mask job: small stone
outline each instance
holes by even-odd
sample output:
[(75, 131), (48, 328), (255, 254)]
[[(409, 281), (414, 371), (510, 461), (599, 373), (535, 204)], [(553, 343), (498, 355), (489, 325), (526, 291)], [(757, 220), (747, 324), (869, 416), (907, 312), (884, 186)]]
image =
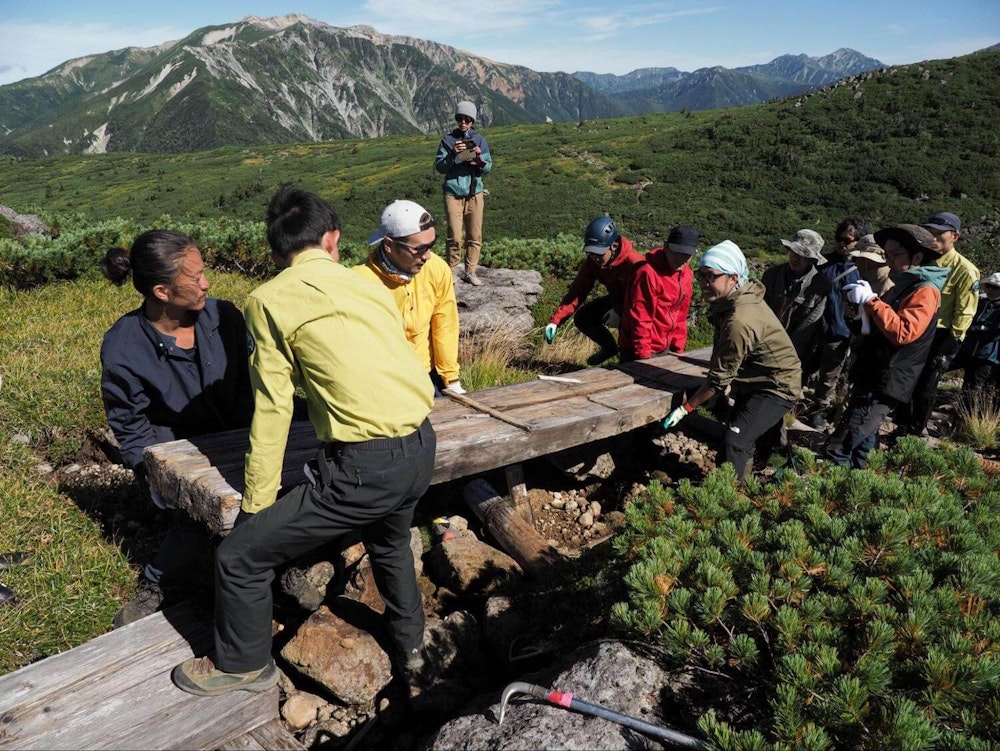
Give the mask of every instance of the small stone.
[(594, 519), (592, 514), (588, 511), (580, 515), (577, 521), (579, 525), (585, 528), (591, 527), (594, 523)]
[(595, 519), (600, 516), (602, 509), (601, 504), (595, 500), (590, 503), (590, 512)]
[(568, 511), (574, 511), (579, 508), (579, 504), (574, 500), (569, 500), (565, 505), (565, 509)]
[(561, 498), (554, 498), (551, 504), (552, 508), (557, 509), (557, 510), (562, 509), (566, 506), (566, 501)]

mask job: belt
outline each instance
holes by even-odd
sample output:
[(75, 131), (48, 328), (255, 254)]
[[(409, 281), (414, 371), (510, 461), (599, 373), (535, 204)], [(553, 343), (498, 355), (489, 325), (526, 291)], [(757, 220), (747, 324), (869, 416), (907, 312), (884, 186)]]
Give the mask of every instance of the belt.
[(335, 456), (346, 448), (363, 451), (376, 451), (412, 448), (423, 443), (424, 439), (422, 433), (425, 426), (430, 423), (425, 419), (424, 423), (418, 429), (403, 437), (374, 438), (358, 442), (322, 442), (322, 450), (328, 458)]

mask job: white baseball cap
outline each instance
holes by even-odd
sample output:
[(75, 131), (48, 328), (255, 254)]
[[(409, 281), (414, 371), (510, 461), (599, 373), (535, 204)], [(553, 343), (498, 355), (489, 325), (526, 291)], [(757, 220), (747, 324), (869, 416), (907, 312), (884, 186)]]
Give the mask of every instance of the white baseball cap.
[(405, 200), (395, 200), (385, 208), (381, 215), (379, 229), (368, 237), (368, 244), (373, 245), (386, 238), (395, 238), (408, 237), (435, 226), (434, 221), (430, 214), (421, 206), (413, 201)]

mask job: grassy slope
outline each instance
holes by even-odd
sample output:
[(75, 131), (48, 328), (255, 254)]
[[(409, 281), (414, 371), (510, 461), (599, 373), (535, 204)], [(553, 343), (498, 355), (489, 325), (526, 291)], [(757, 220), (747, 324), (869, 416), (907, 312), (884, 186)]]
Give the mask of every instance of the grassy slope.
[[(137, 570), (166, 528), (160, 527), (157, 539), (144, 539), (134, 521), (140, 499), (133, 482), (119, 480), (99, 490), (49, 483), (34, 468), (43, 456), (58, 466), (70, 460), (87, 434), (101, 434), (106, 426), (100, 395), (99, 345), (104, 332), (118, 316), (137, 306), (139, 298), (132, 287), (116, 288), (104, 281), (84, 280), (19, 292), (0, 291), (0, 362), (4, 379), (0, 402), (0, 551), (32, 551), (33, 559), (0, 574), (0, 582), (16, 591), (18, 605), (0, 608), (0, 674), (106, 633), (121, 600), (130, 596)], [(212, 293), (241, 303), (255, 282), (235, 275), (214, 275)], [(9, 440), (15, 436), (27, 437), (28, 444)]]
[[(828, 236), (840, 216), (856, 211), (885, 222), (918, 219), (933, 209), (953, 209), (972, 222), (996, 209), (1000, 160), (995, 119), (1000, 107), (996, 54), (933, 64), (926, 80), (913, 65), (880, 82), (865, 83), (860, 99), (848, 88), (809, 98), (800, 109), (787, 102), (729, 111), (640, 117), (622, 120), (499, 129), (488, 133), (497, 158), (487, 216), (487, 237), (526, 238), (576, 234), (597, 211), (609, 209), (641, 246), (660, 239), (665, 228), (679, 219), (698, 225), (710, 243), (730, 236), (749, 250), (772, 250), (777, 235), (814, 225)], [(121, 596), (128, 593), (132, 570), (113, 523), (103, 528), (98, 504), (134, 501), (132, 488), (114, 488), (108, 499), (85, 499), (30, 479), (33, 455), (7, 443), (14, 433), (25, 433), (56, 462), (68, 459), (87, 431), (102, 431), (98, 354), (101, 334), (117, 316), (138, 304), (135, 292), (92, 280), (48, 286), (29, 292), (0, 291), (0, 357), (5, 377), (0, 413), (0, 519), (0, 550), (35, 550), (35, 562), (6, 572), (0, 580), (20, 593), (23, 604), (0, 611), (0, 673), (103, 633)], [(121, 155), (0, 163), (1, 202), (23, 212), (80, 212), (95, 218), (122, 216), (153, 224), (164, 212), (179, 217), (231, 215), (256, 220), (275, 185), (290, 178), (331, 198), (345, 218), (347, 237), (360, 244), (386, 202), (401, 195), (436, 206), (440, 179), (429, 167), (437, 138), (416, 137), (239, 150), (164, 157)], [(254, 281), (216, 274), (213, 294), (241, 303)], [(552, 304), (558, 287), (553, 280), (545, 300)]]
[[(776, 237), (807, 225), (830, 237), (835, 223), (847, 214), (867, 215), (878, 224), (920, 220), (933, 210), (954, 210), (972, 225), (996, 214), (1000, 152), (995, 124), (1000, 105), (999, 52), (886, 70), (856, 87), (843, 86), (805, 98), (798, 107), (794, 99), (738, 109), (491, 129), (487, 133), (494, 156), (494, 172), (489, 178), (486, 238), (551, 238), (561, 232), (577, 234), (590, 217), (608, 209), (626, 232), (647, 248), (680, 220), (699, 226), (709, 244), (730, 237), (751, 253), (776, 250)], [(1, 202), (23, 212), (83, 212), (96, 219), (118, 215), (152, 223), (166, 213), (176, 218), (228, 216), (257, 219), (276, 184), (289, 180), (320, 192), (341, 212), (348, 240), (361, 241), (374, 226), (381, 208), (392, 199), (405, 196), (438, 210), (440, 178), (432, 168), (437, 136), (416, 136), (214, 151), (168, 156), (122, 154), (0, 163)]]

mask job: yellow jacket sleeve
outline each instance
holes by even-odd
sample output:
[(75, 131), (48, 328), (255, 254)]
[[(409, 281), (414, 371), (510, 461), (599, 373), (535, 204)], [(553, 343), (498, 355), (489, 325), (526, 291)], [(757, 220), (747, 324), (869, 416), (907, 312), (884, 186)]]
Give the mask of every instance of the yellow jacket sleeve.
[(276, 500), (292, 414), (296, 374), (293, 355), (266, 307), (262, 302), (251, 297), (246, 303), (245, 310), (249, 341), (250, 374), (255, 406), (250, 431), (250, 447), (246, 456), (245, 473), (245, 490), (241, 507), (249, 513), (255, 513), (273, 504)]
[(459, 380), (458, 346), (459, 336), (459, 319), (452, 272), (446, 264), (441, 264), (445, 271), (434, 280), (436, 300), (431, 318), (430, 332), (431, 336), (431, 346), (434, 368), (447, 385)]

